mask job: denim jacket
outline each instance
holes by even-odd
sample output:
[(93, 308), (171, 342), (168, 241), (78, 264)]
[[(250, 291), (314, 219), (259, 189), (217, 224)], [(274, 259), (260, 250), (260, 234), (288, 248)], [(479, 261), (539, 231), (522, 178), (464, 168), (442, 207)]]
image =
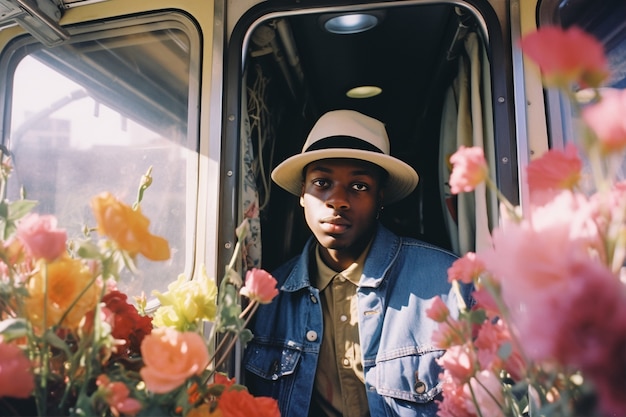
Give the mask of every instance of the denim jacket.
[[(442, 370), (435, 360), (444, 353), (441, 349), (434, 347), (431, 336), (438, 325), (424, 313), (432, 304), (433, 298), (439, 294), (456, 316), (458, 310), (456, 297), (447, 281), (447, 269), (456, 258), (451, 253), (415, 239), (401, 238), (379, 225), (376, 235), (364, 264), (363, 273), (357, 290), (360, 338), (367, 396), (371, 416), (435, 416), (437, 409), (434, 399), (441, 393), (439, 375)], [(323, 329), (319, 290), (311, 286), (309, 274), (310, 257), (316, 241), (311, 237), (300, 255), (279, 268), (273, 275), (278, 281), (280, 293), (271, 303), (260, 307), (251, 328), (254, 338), (247, 346), (244, 354), (245, 384), (254, 396), (269, 396), (277, 399), (282, 417), (308, 417)], [(464, 298), (469, 299), (469, 288), (464, 288)]]

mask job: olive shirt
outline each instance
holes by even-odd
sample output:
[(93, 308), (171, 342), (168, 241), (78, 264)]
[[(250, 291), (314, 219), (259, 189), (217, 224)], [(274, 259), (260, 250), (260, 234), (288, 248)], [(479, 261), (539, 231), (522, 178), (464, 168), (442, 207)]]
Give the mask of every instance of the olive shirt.
[(326, 265), (321, 258), (318, 245), (315, 252), (316, 273), (314, 286), (320, 290), (323, 319), (323, 337), (320, 350), (319, 365), (316, 371), (312, 406), (316, 416), (341, 417), (369, 417), (369, 410), (365, 386), (361, 352), (359, 338), (356, 290), (362, 274), (364, 261), (369, 251), (370, 244), (355, 262), (343, 271), (337, 272)]

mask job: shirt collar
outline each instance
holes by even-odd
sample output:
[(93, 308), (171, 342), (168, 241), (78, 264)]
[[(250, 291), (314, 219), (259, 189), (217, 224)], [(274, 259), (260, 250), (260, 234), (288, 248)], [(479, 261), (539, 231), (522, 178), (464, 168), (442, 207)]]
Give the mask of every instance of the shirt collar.
[(359, 258), (344, 270), (339, 272), (334, 270), (325, 264), (321, 257), (319, 243), (315, 249), (315, 262), (317, 269), (316, 285), (319, 290), (322, 291), (326, 288), (335, 276), (340, 275), (355, 285), (358, 285), (362, 275), (364, 261), (368, 253), (373, 240), (372, 238), (359, 257)]

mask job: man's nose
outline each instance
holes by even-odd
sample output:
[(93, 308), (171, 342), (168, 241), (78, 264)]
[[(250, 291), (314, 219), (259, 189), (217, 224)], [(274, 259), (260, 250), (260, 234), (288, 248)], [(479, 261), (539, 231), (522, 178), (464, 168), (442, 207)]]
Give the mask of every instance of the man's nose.
[(347, 191), (342, 187), (336, 187), (331, 188), (326, 199), (326, 205), (336, 210), (340, 209), (344, 210), (350, 207)]

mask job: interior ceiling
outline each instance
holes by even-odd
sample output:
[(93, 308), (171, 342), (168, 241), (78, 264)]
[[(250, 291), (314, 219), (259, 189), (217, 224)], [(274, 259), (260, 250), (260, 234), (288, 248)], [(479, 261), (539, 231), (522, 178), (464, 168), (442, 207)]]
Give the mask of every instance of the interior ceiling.
[[(451, 4), (430, 4), (386, 8), (381, 23), (373, 29), (355, 34), (333, 34), (325, 31), (320, 23), (321, 13), (301, 14), (285, 17), (292, 32), (304, 78), (306, 104), (312, 111), (313, 119), (326, 111), (343, 108), (354, 109), (379, 119), (386, 123), (392, 146), (392, 152), (399, 156), (410, 151), (408, 138), (414, 137), (420, 121), (432, 101), (437, 88), (447, 76), (447, 71), (456, 65), (446, 57), (458, 27), (459, 15)], [(382, 88), (382, 94), (369, 99), (354, 99), (346, 96), (347, 90), (360, 85), (375, 85)]]

